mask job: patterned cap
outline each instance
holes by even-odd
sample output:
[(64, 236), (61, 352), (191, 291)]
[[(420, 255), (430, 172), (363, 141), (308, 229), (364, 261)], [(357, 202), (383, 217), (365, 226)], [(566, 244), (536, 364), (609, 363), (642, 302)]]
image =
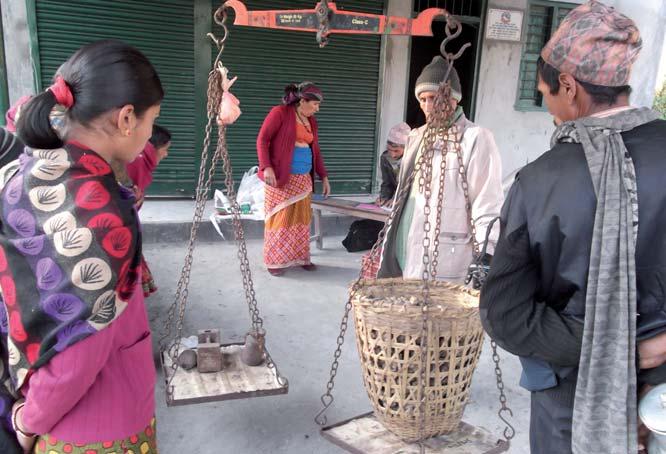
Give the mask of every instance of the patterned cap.
[(392, 143), (396, 145), (405, 145), (409, 134), (411, 130), (410, 126), (407, 123), (403, 122), (396, 125), (391, 128), (388, 135), (387, 141)]
[(642, 46), (639, 30), (633, 21), (624, 15), (596, 0), (593, 0), (574, 9), (568, 14), (541, 53), (543, 60), (560, 71), (574, 76), (577, 80), (601, 86), (619, 86), (628, 85), (632, 66), (638, 55)]

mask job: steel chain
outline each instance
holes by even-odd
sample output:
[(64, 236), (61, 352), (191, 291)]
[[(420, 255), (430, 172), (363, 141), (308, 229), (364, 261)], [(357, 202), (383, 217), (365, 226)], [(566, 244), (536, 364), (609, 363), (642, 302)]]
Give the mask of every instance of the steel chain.
[(411, 189), (416, 172), (413, 172), (408, 179), (408, 184), (402, 187), (396, 198), (394, 205), (394, 209), (390, 212), (386, 222), (379, 234), (377, 242), (374, 244), (368, 256), (370, 258), (363, 266), (356, 281), (352, 284), (340, 326), (339, 334), (337, 340), (329, 375), (329, 379), (326, 385), (326, 391), (320, 398), (323, 405), (322, 409), (315, 417), (315, 421), (318, 425), (322, 426), (326, 425), (327, 420), (325, 413), (334, 401), (332, 393), (335, 385), (335, 381), (346, 333), (348, 328), (348, 321), (350, 312), (353, 306), (352, 302), (356, 294), (363, 284), (363, 276), (369, 269), (373, 259), (379, 255), (387, 232), (391, 229), (397, 214), (396, 208), (403, 205)]
[[(458, 170), (465, 199), (467, 216), (475, 256), (479, 254), (480, 248), (476, 233), (476, 225), (473, 218), (469, 187), (458, 128), (455, 124), (455, 112), (450, 102), (451, 96), (451, 87), (448, 83), (440, 85), (436, 98), (434, 109), (419, 147), (423, 151), (406, 183), (395, 198), (393, 207), (386, 222), (369, 254), (368, 259), (362, 268), (359, 277), (351, 287), (350, 296), (346, 303), (325, 393), (320, 398), (324, 408), (315, 416), (315, 423), (324, 426), (327, 421), (325, 414), (334, 401), (333, 392), (343, 345), (348, 325), (353, 299), (363, 283), (362, 277), (369, 269), (373, 261), (380, 253), (386, 234), (390, 230), (412, 187), (416, 175), (419, 175), (419, 189), (425, 197), (424, 220), (423, 292), (420, 383), (419, 401), (419, 428), (421, 453), (425, 452), (424, 440), (427, 409), (427, 398), (425, 391), (428, 363), (428, 347), (427, 342), (429, 295), (429, 280), (436, 279), (439, 256), (440, 223), (436, 222), (432, 251), (430, 247), (430, 230), (432, 166), (437, 140), (441, 140), (443, 150), (440, 167), (439, 190), (437, 196), (437, 220), (441, 220), (443, 208), (444, 190), (447, 164), (446, 160), (449, 149), (448, 142), (452, 143), (458, 164)], [(498, 416), (507, 425), (503, 434), (508, 443), (515, 435), (515, 430), (506, 418), (505, 413), (513, 416), (512, 410), (508, 407), (496, 343), (491, 340), (500, 405)], [(461, 34), (461, 24), (447, 15), (446, 37), (441, 46), (442, 53), (449, 63), (449, 68), (453, 68), (453, 63), (470, 44), (465, 43), (456, 54), (445, 53), (445, 43)]]
[(515, 435), (515, 429), (504, 414), (508, 414), (511, 418), (514, 414), (507, 404), (507, 399), (504, 391), (504, 387), (502, 371), (500, 365), (500, 359), (496, 342), (491, 339), (492, 357), (495, 366), (494, 370), (496, 377), (496, 383), (499, 394), (500, 409), (498, 411), (498, 417), (507, 425), (502, 433), (508, 443)]
[(321, 0), (317, 5), (315, 9), (319, 25), (316, 37), (317, 42), (321, 48), (325, 47), (329, 41), (328, 37), (330, 33), (330, 19), (332, 14), (332, 10), (331, 10), (327, 0)]
[[(263, 321), (258, 308), (247, 250), (247, 246), (240, 216), (240, 206), (237, 201), (233, 177), (233, 171), (226, 143), (226, 127), (220, 126), (220, 136), (218, 140), (218, 146), (221, 150), (221, 154), (225, 175), (225, 181), (228, 199), (231, 200), (234, 231), (235, 237), (238, 247), (238, 251), (237, 255), (240, 262), (240, 269), (243, 279), (243, 286), (245, 291), (245, 295), (253, 330), (258, 331), (263, 328)], [(282, 386), (288, 386), (288, 381), (280, 372), (268, 351), (265, 350), (266, 363), (270, 369), (274, 369), (278, 383)]]
[[(211, 36), (219, 50), (208, 79), (207, 100), (207, 121), (196, 192), (195, 211), (193, 218), (185, 261), (177, 287), (174, 301), (168, 311), (163, 333), (159, 341), (159, 349), (171, 357), (171, 372), (167, 382), (167, 400), (171, 401), (173, 397), (173, 389), (172, 382), (179, 367), (177, 359), (180, 349), (183, 327), (189, 292), (189, 286), (193, 260), (194, 249), (200, 225), (219, 161), (222, 158), (228, 197), (232, 202), (232, 208), (234, 231), (238, 249), (238, 255), (245, 294), (254, 331), (263, 328), (263, 322), (258, 309), (247, 252), (247, 247), (240, 216), (240, 207), (236, 200), (231, 163), (226, 142), (226, 126), (219, 126), (217, 145), (206, 175), (213, 124), (218, 114), (222, 99), (222, 75), (217, 68), (228, 35), (226, 6), (224, 4), (214, 13), (215, 21), (224, 28), (224, 36), (220, 41)], [(282, 386), (287, 386), (288, 381), (282, 376), (269, 353), (265, 351), (266, 363), (269, 368), (274, 369), (278, 383)], [(170, 337), (175, 324), (175, 337), (171, 346), (166, 345)], [(174, 320), (177, 312), (179, 317)]]
[[(168, 315), (163, 334), (159, 341), (160, 351), (166, 352), (171, 357), (171, 374), (168, 378), (167, 387), (167, 400), (171, 400), (173, 396), (173, 389), (172, 382), (179, 367), (177, 359), (179, 353), (182, 335), (182, 331), (189, 293), (189, 285), (193, 260), (194, 249), (207, 198), (211, 188), (220, 149), (218, 144), (216, 148), (207, 176), (206, 169), (210, 146), (213, 120), (217, 115), (217, 107), (221, 99), (221, 76), (214, 68), (209, 74), (209, 81), (207, 93), (208, 99), (207, 111), (208, 119), (201, 158), (200, 169), (196, 192), (195, 213), (193, 218), (185, 261), (177, 287), (174, 301), (168, 311)], [(171, 346), (167, 347), (166, 342), (171, 336), (174, 325), (176, 330), (175, 337)], [(178, 312), (178, 319), (174, 320), (176, 312)]]

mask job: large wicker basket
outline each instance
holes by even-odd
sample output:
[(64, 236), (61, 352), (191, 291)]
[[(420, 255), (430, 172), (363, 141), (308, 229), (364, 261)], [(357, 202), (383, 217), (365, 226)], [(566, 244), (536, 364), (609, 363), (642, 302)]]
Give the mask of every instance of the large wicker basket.
[(430, 304), (427, 329), (427, 366), (425, 376), (426, 414), (424, 432), (420, 432), (421, 422), (420, 394), (421, 390), (421, 339), (423, 326), (422, 305), (422, 281), (397, 279), (364, 280), (352, 300), (354, 308), (357, 345), (362, 365), (364, 384), (378, 419), (392, 432), (404, 440), (410, 442), (451, 432), (458, 427), (470, 392), (471, 379), (483, 345), (483, 331), (478, 312), (478, 292), (456, 285), (444, 282), (430, 283)]

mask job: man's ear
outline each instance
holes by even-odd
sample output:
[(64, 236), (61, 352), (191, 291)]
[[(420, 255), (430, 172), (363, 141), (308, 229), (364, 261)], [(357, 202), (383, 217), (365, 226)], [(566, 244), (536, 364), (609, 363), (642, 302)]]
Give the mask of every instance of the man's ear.
[(561, 73), (558, 78), (562, 89), (563, 89), (569, 104), (573, 104), (577, 93), (577, 84), (575, 78), (571, 75), (567, 73)]

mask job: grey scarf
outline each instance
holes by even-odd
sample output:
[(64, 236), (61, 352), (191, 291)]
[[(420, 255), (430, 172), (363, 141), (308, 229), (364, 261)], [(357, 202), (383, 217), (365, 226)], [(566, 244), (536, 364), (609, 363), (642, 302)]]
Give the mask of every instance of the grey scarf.
[(585, 320), (573, 416), (572, 445), (574, 454), (624, 454), (637, 452), (636, 316), (637, 312), (635, 246), (638, 229), (638, 198), (635, 170), (620, 133), (657, 119), (659, 115), (650, 109), (643, 108), (623, 111), (605, 118), (587, 117), (560, 125), (553, 135), (552, 145), (558, 142), (582, 143), (597, 198), (587, 287)]

